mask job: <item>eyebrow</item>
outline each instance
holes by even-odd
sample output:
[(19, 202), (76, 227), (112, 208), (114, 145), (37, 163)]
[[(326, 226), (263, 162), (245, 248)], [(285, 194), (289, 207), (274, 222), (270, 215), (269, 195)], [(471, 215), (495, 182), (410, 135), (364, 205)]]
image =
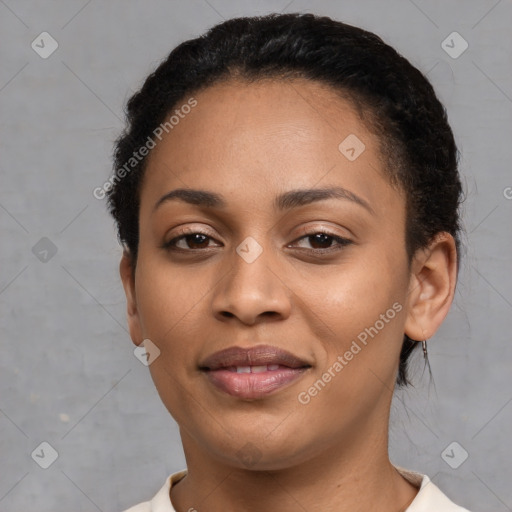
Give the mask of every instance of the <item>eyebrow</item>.
[(307, 189), (293, 190), (285, 193), (277, 197), (275, 201), (275, 205), (277, 209), (282, 210), (303, 206), (314, 202), (332, 198), (349, 200), (363, 207), (373, 214), (375, 213), (368, 202), (352, 192), (342, 187), (333, 187), (331, 188)]
[[(348, 200), (361, 206), (374, 215), (376, 214), (367, 201), (350, 191), (342, 187), (333, 187), (329, 188), (307, 189), (292, 190), (279, 195), (274, 201), (274, 207), (279, 210), (285, 210), (307, 205), (319, 201), (332, 198)], [(227, 202), (222, 195), (209, 191), (185, 188), (179, 188), (167, 193), (158, 200), (154, 206), (153, 211), (157, 210), (161, 205), (169, 201), (180, 200), (193, 205), (209, 208), (223, 208), (227, 207)]]

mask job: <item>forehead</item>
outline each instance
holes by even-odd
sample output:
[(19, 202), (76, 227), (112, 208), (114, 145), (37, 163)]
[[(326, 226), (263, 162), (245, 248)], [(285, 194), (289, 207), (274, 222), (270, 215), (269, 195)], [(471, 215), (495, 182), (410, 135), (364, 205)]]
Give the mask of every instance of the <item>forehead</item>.
[[(149, 156), (143, 189), (150, 189), (153, 195), (173, 187), (207, 187), (228, 192), (242, 186), (254, 191), (310, 187), (325, 180), (357, 189), (370, 200), (383, 191), (375, 191), (385, 182), (383, 169), (384, 165), (379, 149), (379, 139), (369, 129), (351, 103), (327, 85), (304, 79), (287, 80), (265, 80), (251, 83), (232, 80), (214, 85), (192, 95), (198, 105), (181, 115), (178, 121), (154, 148)], [(185, 97), (172, 111), (178, 110), (191, 98)]]

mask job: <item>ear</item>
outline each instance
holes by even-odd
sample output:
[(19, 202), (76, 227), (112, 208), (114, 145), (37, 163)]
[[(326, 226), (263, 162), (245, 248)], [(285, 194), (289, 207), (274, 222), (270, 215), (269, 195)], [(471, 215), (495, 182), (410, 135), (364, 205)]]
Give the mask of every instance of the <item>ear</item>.
[(128, 252), (124, 250), (120, 263), (120, 274), (126, 297), (127, 305), (127, 310), (128, 324), (131, 338), (134, 344), (138, 346), (142, 343), (143, 339), (142, 329), (137, 306), (135, 286), (135, 270), (133, 266), (132, 260)]
[(418, 250), (414, 257), (412, 262), (407, 304), (407, 315), (404, 330), (405, 334), (414, 340), (426, 340), (433, 336), (447, 315), (453, 300), (457, 276), (457, 255), (455, 241), (450, 233), (442, 232), (435, 236), (427, 248)]

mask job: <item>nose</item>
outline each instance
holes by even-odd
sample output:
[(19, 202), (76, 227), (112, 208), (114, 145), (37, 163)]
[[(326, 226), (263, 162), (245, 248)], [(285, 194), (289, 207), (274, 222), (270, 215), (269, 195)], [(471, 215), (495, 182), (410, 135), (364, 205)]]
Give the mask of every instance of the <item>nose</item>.
[(235, 318), (245, 325), (253, 325), (261, 321), (282, 320), (290, 316), (291, 306), (290, 298), (292, 293), (280, 276), (277, 266), (271, 263), (270, 250), (264, 250), (255, 261), (249, 262), (240, 257), (235, 251), (229, 263), (231, 267), (230, 271), (221, 279), (214, 290), (212, 304), (214, 314), (217, 319), (224, 321)]

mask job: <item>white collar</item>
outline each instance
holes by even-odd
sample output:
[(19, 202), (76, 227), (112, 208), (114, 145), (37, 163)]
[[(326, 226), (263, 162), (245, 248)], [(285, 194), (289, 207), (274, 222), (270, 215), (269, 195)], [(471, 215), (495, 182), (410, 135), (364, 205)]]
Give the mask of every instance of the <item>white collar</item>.
[[(469, 512), (468, 510), (456, 505), (430, 480), (428, 476), (420, 473), (395, 466), (398, 472), (413, 485), (419, 489), (418, 494), (408, 508), (403, 512)], [(165, 483), (150, 502), (142, 503), (125, 511), (126, 512), (176, 512), (171, 503), (170, 498), (170, 488), (177, 483), (187, 474), (187, 470), (182, 470), (172, 474), (166, 479)]]

